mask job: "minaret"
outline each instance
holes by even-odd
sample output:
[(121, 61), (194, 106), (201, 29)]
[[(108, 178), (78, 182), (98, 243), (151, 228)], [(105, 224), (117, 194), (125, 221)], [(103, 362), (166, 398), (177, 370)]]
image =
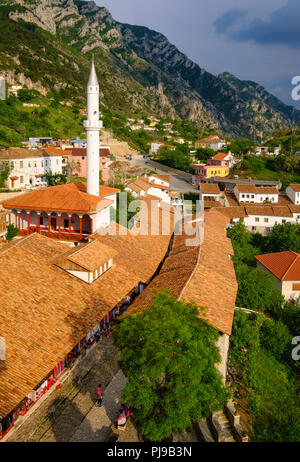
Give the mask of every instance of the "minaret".
[(91, 70), (87, 87), (87, 119), (84, 123), (84, 128), (86, 129), (87, 147), (87, 193), (95, 196), (99, 196), (99, 132), (102, 127), (102, 121), (99, 120), (99, 86), (93, 59), (92, 63)]

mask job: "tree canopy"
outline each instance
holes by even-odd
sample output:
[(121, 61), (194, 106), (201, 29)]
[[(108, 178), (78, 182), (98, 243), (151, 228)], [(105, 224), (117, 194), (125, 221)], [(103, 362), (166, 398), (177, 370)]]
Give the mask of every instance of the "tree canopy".
[(168, 437), (174, 432), (179, 432), (190, 427), (193, 420), (208, 417), (211, 412), (221, 409), (227, 400), (229, 394), (222, 383), (221, 377), (214, 366), (221, 360), (216, 343), (219, 334), (203, 320), (199, 318), (198, 307), (194, 304), (176, 300), (168, 291), (163, 290), (154, 296), (151, 306), (141, 314), (126, 317), (114, 331), (114, 339), (116, 344), (121, 350), (120, 365), (129, 382), (122, 393), (122, 399), (128, 403), (132, 409), (135, 421), (145, 437), (153, 441), (160, 441)]

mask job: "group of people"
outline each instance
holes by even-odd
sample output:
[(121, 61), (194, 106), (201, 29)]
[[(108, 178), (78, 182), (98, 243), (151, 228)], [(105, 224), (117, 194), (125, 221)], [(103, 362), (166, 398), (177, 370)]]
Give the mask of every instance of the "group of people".
[[(116, 421), (115, 424), (115, 428), (122, 427), (124, 427), (130, 414), (129, 407), (128, 405), (122, 403), (122, 407), (119, 412), (119, 416)], [(99, 384), (97, 390), (97, 397), (96, 406), (101, 407), (103, 402), (102, 390), (102, 386), (103, 385)]]

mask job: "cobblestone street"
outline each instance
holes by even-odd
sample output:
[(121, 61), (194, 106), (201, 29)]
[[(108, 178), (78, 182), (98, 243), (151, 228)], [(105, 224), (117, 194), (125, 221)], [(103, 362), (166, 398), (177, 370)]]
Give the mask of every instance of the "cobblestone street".
[[(126, 380), (122, 372), (118, 367), (118, 351), (113, 345), (111, 337), (107, 337), (101, 341), (85, 356), (81, 358), (71, 371), (67, 371), (66, 375), (61, 378), (62, 387), (59, 391), (54, 387), (25, 416), (18, 419), (14, 428), (9, 432), (3, 441), (16, 442), (81, 442), (126, 441), (130, 442), (139, 441), (137, 432), (130, 420), (128, 422), (124, 431), (118, 432), (111, 428), (117, 417), (121, 402), (121, 390), (126, 385)], [(103, 396), (103, 404), (101, 408), (95, 406), (97, 386), (100, 382), (102, 384)]]

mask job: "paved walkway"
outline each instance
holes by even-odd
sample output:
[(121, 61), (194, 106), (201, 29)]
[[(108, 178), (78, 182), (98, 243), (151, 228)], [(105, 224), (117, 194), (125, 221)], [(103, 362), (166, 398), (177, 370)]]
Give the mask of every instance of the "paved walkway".
[[(45, 395), (43, 400), (39, 401), (26, 416), (20, 418), (5, 439), (5, 441), (16, 442), (65, 442), (72, 441), (81, 442), (126, 441), (130, 442), (139, 441), (137, 432), (131, 421), (127, 423), (125, 431), (119, 432), (113, 431), (112, 426), (118, 415), (121, 402), (121, 391), (127, 381), (118, 366), (118, 351), (114, 346), (110, 336), (101, 341), (84, 357), (78, 363), (62, 380), (62, 387), (59, 391), (54, 388)], [(103, 404), (101, 408), (95, 406), (97, 386), (101, 382), (104, 397)]]

